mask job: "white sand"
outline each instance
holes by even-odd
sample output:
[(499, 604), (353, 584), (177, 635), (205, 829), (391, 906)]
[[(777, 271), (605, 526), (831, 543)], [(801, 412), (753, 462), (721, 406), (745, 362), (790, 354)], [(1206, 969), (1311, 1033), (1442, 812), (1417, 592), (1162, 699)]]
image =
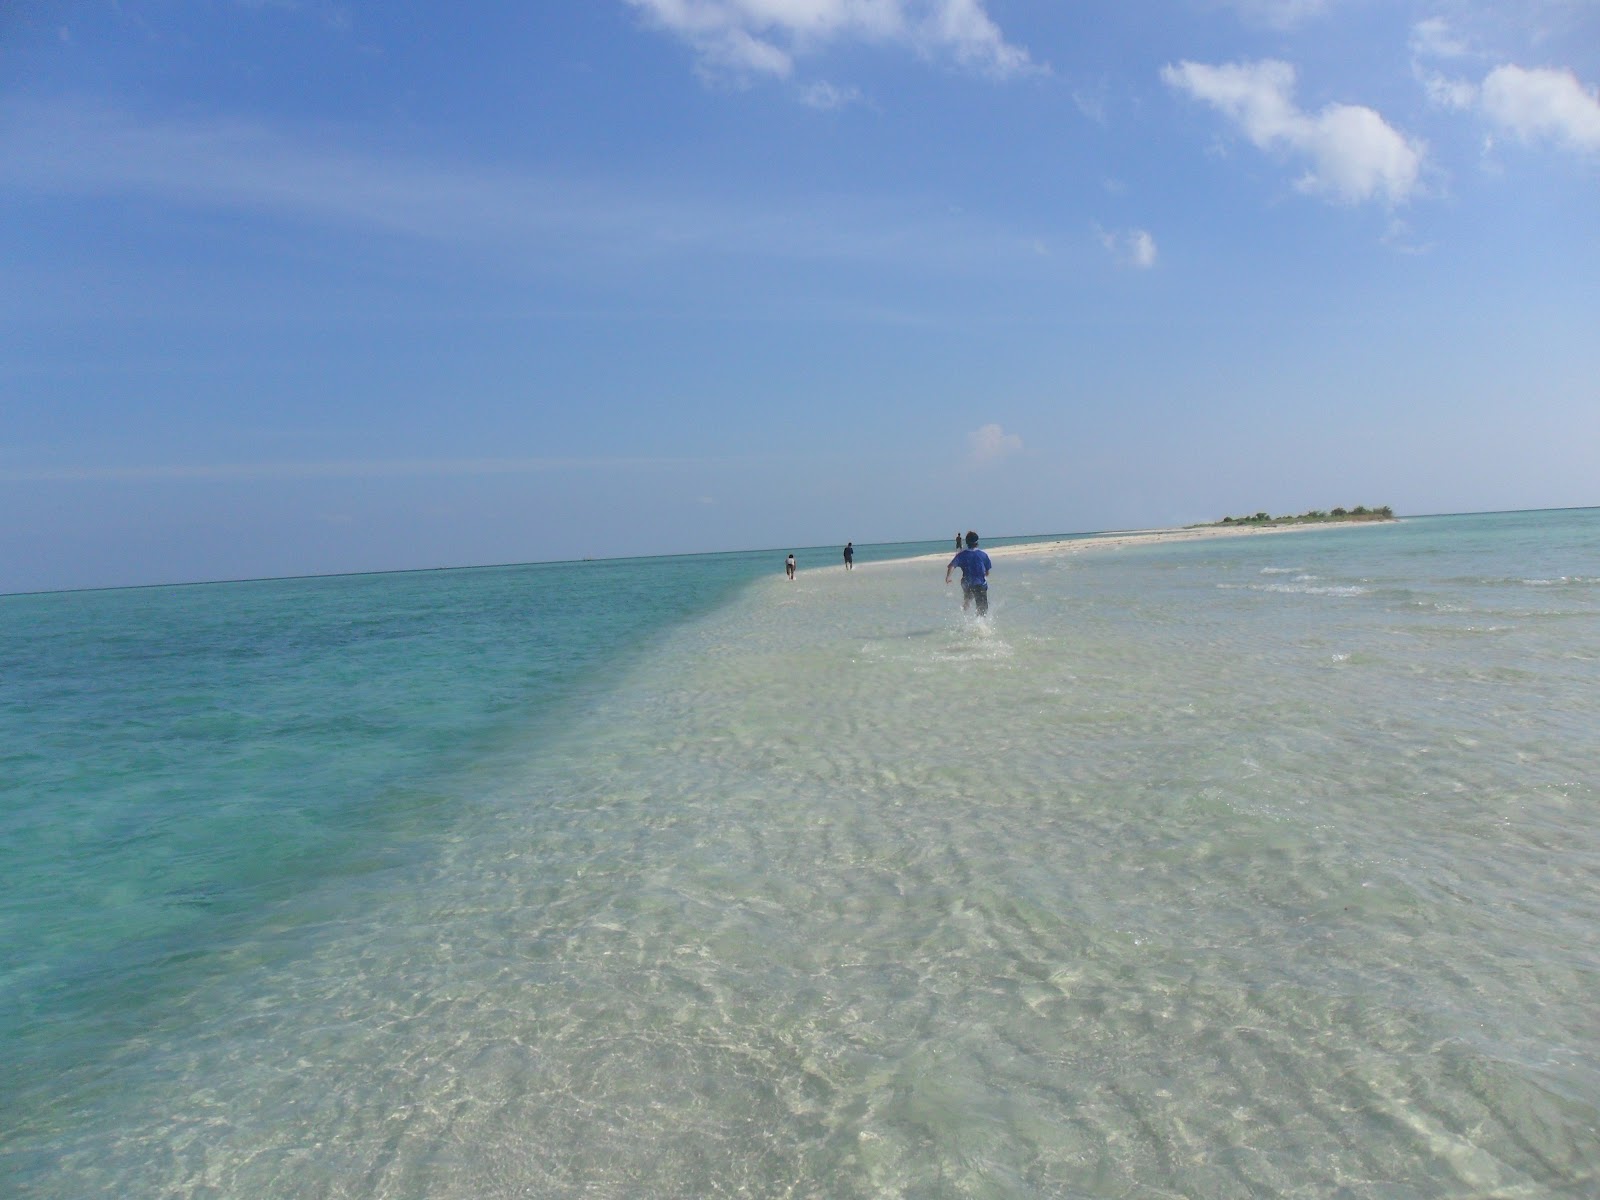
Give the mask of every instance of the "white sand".
[[(1354, 524), (1376, 524), (1393, 523), (1392, 519), (1360, 522), (1334, 521), (1293, 525), (1237, 525), (1166, 528), (1110, 532), (1077, 538), (997, 547), (981, 546), (995, 559), (1070, 554), (1128, 546), (1218, 538), (1243, 537), (1305, 532), (1333, 528), (1346, 528)], [(953, 549), (935, 554), (920, 556), (920, 560), (947, 560)]]

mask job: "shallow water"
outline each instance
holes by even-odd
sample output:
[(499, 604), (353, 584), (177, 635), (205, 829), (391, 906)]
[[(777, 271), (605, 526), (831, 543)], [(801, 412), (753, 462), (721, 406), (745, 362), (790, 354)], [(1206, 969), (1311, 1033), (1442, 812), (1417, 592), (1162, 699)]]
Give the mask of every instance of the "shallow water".
[[(639, 653), (604, 659), (604, 687), (559, 687), (555, 716), (506, 683), (504, 720), (424, 757), (431, 802), (350, 827), (373, 851), (357, 870), (343, 851), (255, 905), (139, 999), (137, 1020), (98, 1040), (8, 1110), (0, 1150), (25, 1196), (1328, 1196), (1372, 1197), (1581, 1196), (1600, 1190), (1600, 828), (1594, 700), (1600, 680), (1600, 512), (1459, 517), (1180, 545), (997, 559), (989, 621), (964, 619), (938, 559), (756, 579), (704, 614), (652, 624)], [(381, 694), (317, 721), (368, 719)], [(417, 763), (382, 763), (409, 782)]]

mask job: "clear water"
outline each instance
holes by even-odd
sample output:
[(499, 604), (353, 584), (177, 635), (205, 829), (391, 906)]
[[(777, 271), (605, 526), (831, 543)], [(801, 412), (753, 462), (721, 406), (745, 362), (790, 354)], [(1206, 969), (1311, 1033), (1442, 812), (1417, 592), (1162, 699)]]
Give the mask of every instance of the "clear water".
[(853, 574), (833, 568), (837, 550), (807, 552), (791, 585), (773, 553), (0, 599), (1, 1046), (0, 1189), (27, 1196), (455, 1197), (558, 1196), (1588, 1196), (1600, 1189), (1600, 510), (1443, 518), (1176, 545), (997, 556), (990, 621), (966, 620), (938, 559), (885, 562), (918, 547), (862, 548)]

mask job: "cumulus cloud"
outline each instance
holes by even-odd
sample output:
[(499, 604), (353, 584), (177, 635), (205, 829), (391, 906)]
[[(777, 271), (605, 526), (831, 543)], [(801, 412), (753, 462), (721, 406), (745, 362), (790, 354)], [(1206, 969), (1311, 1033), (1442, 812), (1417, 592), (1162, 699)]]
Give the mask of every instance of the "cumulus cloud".
[(1021, 451), (1024, 445), (1020, 436), (1006, 433), (1000, 424), (989, 423), (967, 435), (972, 460), (975, 464), (983, 465), (999, 461)]
[(1584, 85), (1571, 70), (1552, 68), (1527, 68), (1508, 63), (1491, 69), (1480, 84), (1419, 69), (1419, 76), (1431, 101), (1441, 108), (1479, 113), (1500, 132), (1508, 133), (1526, 143), (1546, 142), (1582, 153), (1600, 151), (1600, 94)]
[(1310, 161), (1297, 187), (1347, 204), (1382, 197), (1394, 204), (1406, 201), (1418, 185), (1424, 147), (1396, 131), (1373, 109), (1359, 105), (1330, 104), (1314, 114), (1300, 109), (1294, 101), (1295, 70), (1290, 64), (1273, 60), (1215, 66), (1185, 61), (1162, 69), (1161, 78), (1171, 87), (1206, 102), (1234, 121), (1255, 146), (1263, 150), (1286, 152)]
[(1494, 124), (1528, 142), (1547, 140), (1581, 152), (1600, 152), (1600, 96), (1583, 86), (1571, 71), (1506, 65), (1491, 70), (1478, 91), (1483, 112)]
[(904, 46), (928, 57), (948, 57), (969, 68), (1004, 77), (1037, 69), (1025, 49), (1010, 44), (984, 8), (984, 0), (625, 0), (655, 26), (681, 38), (695, 49), (702, 71), (717, 75), (790, 77), (797, 58), (844, 40)]
[(1155, 239), (1148, 231), (1141, 229), (1131, 229), (1124, 231), (1111, 231), (1100, 229), (1099, 236), (1102, 244), (1122, 264), (1139, 269), (1150, 269), (1156, 264), (1158, 253)]

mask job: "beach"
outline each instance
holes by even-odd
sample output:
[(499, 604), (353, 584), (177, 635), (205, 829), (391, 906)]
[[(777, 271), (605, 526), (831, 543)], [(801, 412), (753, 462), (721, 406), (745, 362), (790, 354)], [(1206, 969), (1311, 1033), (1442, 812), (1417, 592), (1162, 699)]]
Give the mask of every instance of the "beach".
[[(1334, 521), (1302, 524), (1226, 525), (1217, 524), (1118, 531), (1063, 538), (1043, 538), (1020, 544), (1009, 544), (985, 548), (996, 559), (1090, 553), (1102, 549), (1115, 549), (1138, 546), (1159, 546), (1223, 538), (1251, 537), (1310, 532), (1394, 523), (1393, 519), (1352, 522)], [(921, 556), (930, 560), (940, 558), (940, 553)]]
[[(485, 573), (142, 598), (133, 625), (215, 631), (217, 710), (195, 707), (202, 673), (187, 665), (165, 726), (203, 750), (170, 778), (213, 762), (204, 725), (261, 683), (239, 648), (292, 610), (273, 669), (287, 714), (323, 713), (324, 765), (359, 744), (358, 763), (311, 781), (297, 820), (263, 759), (241, 757), (226, 794), (273, 793), (274, 837), (298, 840), (290, 884), (234, 894), (220, 871), (206, 883), (119, 884), (167, 924), (120, 940), (122, 978), (37, 959), (31, 1012), (71, 1001), (75, 1029), (26, 1022), (7, 1031), (31, 1068), (5, 1107), (0, 1162), (25, 1196), (700, 1196), (961, 1197), (1238, 1195), (1388, 1197), (1579, 1196), (1595, 1188), (1600, 1141), (1600, 1041), (1592, 1004), (1600, 946), (1600, 835), (1592, 710), (1600, 673), (1599, 513), (1588, 510), (1279, 530), (1147, 532), (996, 548), (989, 620), (964, 618), (938, 549), (917, 545), (847, 572), (818, 550), (789, 582), (777, 556)], [(530, 620), (527, 598), (588, 581), (589, 604), (715, 587), (709, 602), (579, 640), (581, 613), (547, 647), (476, 689), (462, 663), (495, 664)], [(359, 786), (363, 798), (333, 842), (316, 795)], [(87, 637), (83, 616), (44, 626), (30, 604), (31, 643)], [(354, 654), (365, 666), (361, 705), (334, 682)], [(109, 806), (95, 853), (116, 857)], [(85, 847), (93, 824), (80, 804), (71, 833)], [(207, 850), (192, 842), (172, 862), (191, 869)], [(70, 915), (56, 892), (54, 938)]]

